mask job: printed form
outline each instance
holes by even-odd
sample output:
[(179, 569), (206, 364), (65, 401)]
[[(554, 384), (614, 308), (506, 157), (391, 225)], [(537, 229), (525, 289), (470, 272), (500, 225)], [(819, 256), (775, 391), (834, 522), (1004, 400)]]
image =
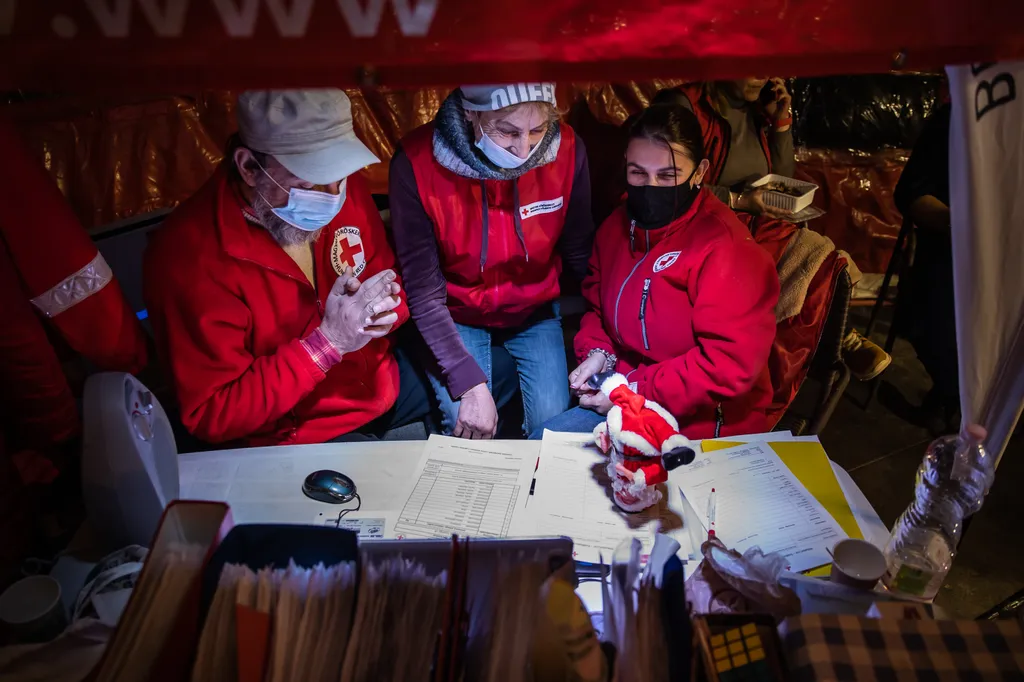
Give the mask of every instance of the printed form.
[(537, 459), (537, 450), (525, 441), (476, 441), (431, 435), (417, 468), (413, 484), (398, 515), (394, 532), (397, 537), (448, 537), (453, 534), (471, 537), (508, 537), (514, 514), (522, 509), (529, 494)]
[(741, 553), (757, 545), (766, 553), (778, 552), (790, 561), (789, 569), (795, 572), (811, 569), (832, 562), (828, 552), (837, 541), (849, 537), (819, 502), (815, 499), (767, 444), (757, 442), (702, 454), (691, 464), (678, 470), (679, 474), (673, 478), (704, 524), (708, 498), (712, 488), (716, 489), (716, 533), (726, 546)]
[(511, 536), (569, 536), (574, 542), (574, 558), (581, 562), (598, 563), (603, 555), (604, 562), (610, 562), (612, 552), (623, 540), (634, 537), (641, 541), (643, 554), (648, 554), (653, 546), (654, 536), (660, 530), (676, 539), (686, 549), (690, 541), (681, 531), (683, 524), (680, 494), (674, 485), (659, 486), (664, 498), (656, 505), (640, 513), (626, 513), (617, 507), (612, 499), (611, 480), (607, 473), (608, 458), (594, 446), (592, 434), (574, 434), (545, 431), (534, 492), (523, 513), (517, 514), (513, 522)]

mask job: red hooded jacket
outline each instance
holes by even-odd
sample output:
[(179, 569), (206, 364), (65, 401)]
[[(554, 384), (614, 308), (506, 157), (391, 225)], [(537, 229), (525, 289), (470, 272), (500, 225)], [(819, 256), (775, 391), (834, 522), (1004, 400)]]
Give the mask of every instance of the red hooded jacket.
[[(847, 261), (837, 252), (828, 256), (809, 284), (807, 297), (799, 314), (778, 324), (769, 362), (770, 373), (774, 392), (772, 403), (768, 410), (769, 426), (774, 426), (794, 399), (809, 369), (832, 304), (832, 295)], [(713, 107), (706, 83), (696, 83), (680, 87), (680, 91), (688, 98), (702, 128), (705, 152), (710, 164), (706, 181), (716, 185), (725, 166), (731, 143), (731, 126)], [(791, 222), (747, 213), (738, 213), (737, 217), (747, 226), (754, 239), (777, 264), (793, 235), (802, 227)], [(766, 113), (760, 129), (760, 140), (770, 174), (772, 170), (771, 153), (767, 136), (768, 122)]]
[[(172, 375), (184, 425), (199, 438), (213, 443), (245, 438), (252, 445), (322, 442), (363, 426), (391, 408), (399, 392), (397, 364), (391, 352), (390, 338), (372, 340), (360, 351), (346, 355), (325, 374), (300, 342), (320, 326), (324, 303), (339, 273), (348, 264), (362, 280), (394, 265), (394, 255), (386, 240), (383, 224), (361, 175), (349, 176), (344, 207), (315, 242), (314, 261), (317, 285), (315, 290), (300, 269), (265, 229), (246, 220), (243, 213), (245, 202), (222, 168), (152, 235), (144, 260), (144, 291), (159, 350)], [(403, 295), (398, 325), (409, 319)]]
[(583, 284), (583, 292), (590, 305), (575, 339), (575, 351), (580, 362), (596, 347), (618, 355), (617, 371), (623, 373), (641, 395), (663, 406), (679, 420), (680, 431), (690, 439), (758, 432), (766, 430), (765, 411), (773, 398), (767, 362), (775, 331), (775, 307), (780, 287), (772, 262), (730, 210), (704, 188), (686, 214), (664, 228), (646, 231), (632, 226), (624, 207), (617, 209), (599, 229), (591, 262), (591, 273)]

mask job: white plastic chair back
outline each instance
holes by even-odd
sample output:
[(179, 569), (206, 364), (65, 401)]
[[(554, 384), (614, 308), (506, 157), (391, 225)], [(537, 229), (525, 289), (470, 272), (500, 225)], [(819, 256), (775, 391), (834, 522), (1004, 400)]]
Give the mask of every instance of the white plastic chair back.
[(176, 446), (169, 419), (160, 404), (148, 389), (130, 374), (107, 371), (91, 376), (86, 382), (83, 401), (83, 440), (82, 471), (84, 499), (91, 526), (114, 548), (133, 544), (149, 546), (165, 506), (180, 494)]

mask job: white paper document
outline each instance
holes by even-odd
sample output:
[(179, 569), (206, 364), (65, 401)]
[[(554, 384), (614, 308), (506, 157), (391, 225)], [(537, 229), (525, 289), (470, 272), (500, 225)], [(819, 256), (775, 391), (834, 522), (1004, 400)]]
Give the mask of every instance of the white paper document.
[(278, 446), (180, 454), (178, 458), (180, 498), (228, 502), (232, 509), (232, 515), (236, 523), (282, 523), (307, 524), (316, 521), (319, 513), (338, 515), (339, 507), (354, 508), (357, 504), (333, 505), (307, 498), (302, 491), (303, 482), (309, 474), (319, 470), (338, 471), (354, 480), (361, 499), (361, 516), (381, 516), (383, 512), (397, 512), (403, 502), (407, 486), (426, 445), (425, 441), (390, 441)]
[(847, 535), (825, 509), (806, 489), (768, 444), (757, 442), (703, 454), (673, 478), (698, 514), (705, 515), (711, 489), (716, 488), (716, 532), (725, 545), (742, 553), (750, 547), (759, 546), (765, 553), (778, 552), (790, 561), (789, 569), (796, 573), (829, 563), (831, 559), (827, 550)]
[(641, 541), (643, 555), (648, 554), (659, 529), (675, 538), (688, 552), (690, 542), (682, 530), (681, 498), (675, 486), (667, 485), (659, 486), (664, 498), (656, 505), (639, 513), (625, 513), (615, 505), (607, 472), (608, 457), (593, 446), (593, 436), (589, 434), (558, 433), (545, 431), (533, 496), (529, 499), (525, 511), (514, 518), (511, 534), (515, 536), (567, 536), (573, 539), (575, 560), (596, 563), (602, 554), (605, 562), (609, 562), (613, 551), (624, 539), (635, 537)]
[(507, 537), (514, 513), (522, 508), (529, 493), (537, 460), (536, 446), (526, 441), (476, 441), (431, 435), (417, 468), (412, 485), (397, 518), (395, 529), (396, 537), (448, 537), (453, 534), (469, 537)]
[(312, 520), (312, 525), (319, 525), (338, 528), (352, 531), (358, 534), (359, 541), (388, 539), (394, 537), (394, 515), (389, 512), (382, 512), (348, 513), (342, 516), (339, 523), (339, 509), (318, 512)]

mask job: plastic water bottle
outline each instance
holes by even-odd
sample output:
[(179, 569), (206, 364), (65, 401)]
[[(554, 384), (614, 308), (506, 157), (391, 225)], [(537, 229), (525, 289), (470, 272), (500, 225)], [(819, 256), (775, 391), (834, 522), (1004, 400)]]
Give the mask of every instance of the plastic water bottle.
[(964, 520), (979, 510), (994, 478), (995, 460), (981, 445), (987, 434), (981, 426), (971, 425), (961, 434), (941, 437), (931, 443), (917, 472), (914, 500), (897, 521), (884, 552), (888, 568), (882, 579), (885, 587), (897, 596), (909, 599), (928, 601), (934, 598), (951, 567), (961, 535)]

